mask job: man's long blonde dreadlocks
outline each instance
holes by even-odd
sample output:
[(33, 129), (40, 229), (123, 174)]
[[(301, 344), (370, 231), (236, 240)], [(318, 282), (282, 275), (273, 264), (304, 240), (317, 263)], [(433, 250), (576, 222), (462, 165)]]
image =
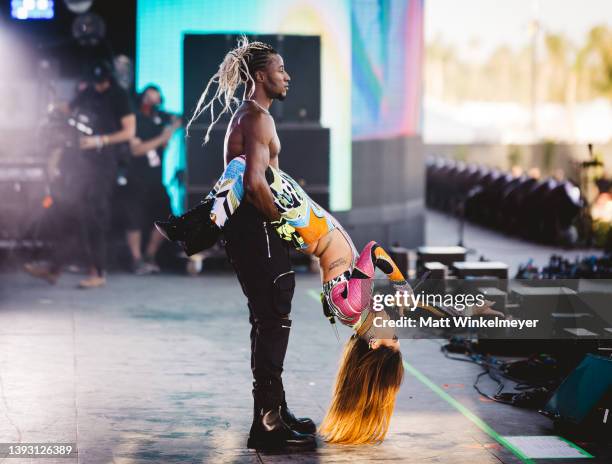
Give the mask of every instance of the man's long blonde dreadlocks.
[[(271, 46), (261, 42), (250, 42), (244, 34), (238, 41), (237, 47), (227, 53), (219, 67), (218, 71), (213, 75), (199, 99), (193, 115), (187, 125), (187, 132), (195, 120), (205, 111), (210, 108), (211, 122), (206, 132), (204, 143), (208, 142), (210, 133), (212, 128), (224, 113), (228, 111), (233, 115), (235, 109), (232, 104), (238, 105), (239, 101), (234, 94), (241, 84), (245, 84), (243, 99), (247, 97), (248, 88), (248, 99), (253, 95), (255, 88), (254, 73), (258, 70), (262, 69), (266, 66), (269, 56), (277, 53)], [(213, 97), (206, 103), (206, 98), (210, 89), (213, 84), (217, 84), (217, 89)], [(214, 107), (215, 100), (219, 102), (224, 108), (215, 118)]]

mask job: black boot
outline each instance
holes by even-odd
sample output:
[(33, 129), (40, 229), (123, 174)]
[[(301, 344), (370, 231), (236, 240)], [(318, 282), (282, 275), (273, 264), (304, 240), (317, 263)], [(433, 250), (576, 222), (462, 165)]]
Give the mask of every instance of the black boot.
[(291, 429), (283, 420), (281, 416), (282, 390), (274, 391), (263, 390), (257, 387), (253, 391), (255, 403), (257, 409), (254, 418), (247, 443), (247, 447), (253, 449), (273, 451), (308, 451), (316, 448), (316, 441), (313, 435), (299, 433)]
[[(283, 420), (293, 431), (304, 434), (316, 434), (316, 426), (310, 418), (297, 418), (289, 409), (286, 401), (284, 389), (282, 395), (282, 400), (280, 413)], [(257, 383), (253, 382), (254, 389), (252, 390), (254, 399), (253, 422), (256, 422), (260, 409), (257, 400), (256, 390), (257, 388)]]
[(280, 407), (269, 410), (262, 409), (257, 419), (252, 425), (247, 443), (248, 448), (266, 451), (308, 451), (316, 448), (316, 441), (313, 435), (299, 433), (292, 430), (281, 418)]
[(304, 434), (316, 434), (316, 426), (313, 421), (309, 418), (301, 418), (295, 417), (293, 413), (289, 409), (286, 402), (284, 392), (283, 393), (283, 399), (280, 412), (283, 420), (291, 429), (297, 432)]

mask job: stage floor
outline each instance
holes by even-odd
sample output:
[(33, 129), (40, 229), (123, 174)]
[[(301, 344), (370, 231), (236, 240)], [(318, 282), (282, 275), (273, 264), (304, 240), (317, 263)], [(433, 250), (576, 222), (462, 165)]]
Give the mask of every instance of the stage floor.
[[(195, 277), (172, 275), (138, 277), (126, 274), (111, 274), (106, 288), (86, 291), (74, 289), (80, 276), (66, 274), (55, 287), (16, 272), (0, 274), (0, 443), (33, 442), (76, 442), (81, 463), (168, 463), (203, 462), (236, 463), (303, 462), (509, 463), (530, 462), (512, 450), (502, 437), (521, 435), (554, 435), (551, 422), (535, 412), (485, 401), (471, 388), (480, 366), (446, 359), (439, 350), (443, 340), (402, 340), (402, 350), (407, 369), (387, 439), (381, 446), (343, 447), (320, 444), (315, 452), (292, 456), (257, 453), (245, 447), (252, 411), (247, 309), (235, 276), (229, 273), (205, 274)], [(292, 317), (293, 324), (284, 377), (290, 407), (299, 415), (309, 415), (319, 424), (330, 399), (332, 385), (341, 348), (328, 322), (323, 318), (318, 300), (319, 284), (317, 275), (298, 274)], [(577, 443), (596, 457), (589, 462), (611, 462), (611, 450), (586, 443)], [(72, 459), (44, 459), (46, 463), (78, 462)], [(494, 383), (483, 379), (483, 388), (494, 391)], [(344, 341), (351, 331), (341, 326), (340, 335)], [(35, 462), (39, 460), (11, 459), (10, 463)], [(538, 463), (559, 461), (537, 459)]]

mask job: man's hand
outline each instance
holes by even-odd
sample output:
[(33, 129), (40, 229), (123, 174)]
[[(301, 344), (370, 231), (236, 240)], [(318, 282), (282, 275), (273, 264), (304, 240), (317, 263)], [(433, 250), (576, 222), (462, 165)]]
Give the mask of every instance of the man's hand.
[(101, 136), (82, 136), (79, 141), (79, 145), (81, 149), (86, 150), (98, 148), (99, 150), (103, 146), (103, 142)]
[(137, 137), (132, 138), (130, 142), (130, 146), (133, 156), (137, 157), (146, 155), (150, 150), (156, 150), (160, 147), (165, 146), (172, 137), (174, 133), (182, 124), (181, 118), (177, 118), (169, 125), (165, 127), (159, 135), (148, 140), (144, 141)]

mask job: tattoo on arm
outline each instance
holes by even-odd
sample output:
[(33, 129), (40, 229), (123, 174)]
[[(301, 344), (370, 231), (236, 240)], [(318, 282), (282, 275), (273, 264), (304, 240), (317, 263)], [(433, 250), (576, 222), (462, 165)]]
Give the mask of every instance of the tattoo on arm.
[(332, 269), (340, 266), (344, 264), (347, 264), (347, 261), (343, 258), (339, 258), (331, 263), (328, 268), (328, 271), (332, 270)]

